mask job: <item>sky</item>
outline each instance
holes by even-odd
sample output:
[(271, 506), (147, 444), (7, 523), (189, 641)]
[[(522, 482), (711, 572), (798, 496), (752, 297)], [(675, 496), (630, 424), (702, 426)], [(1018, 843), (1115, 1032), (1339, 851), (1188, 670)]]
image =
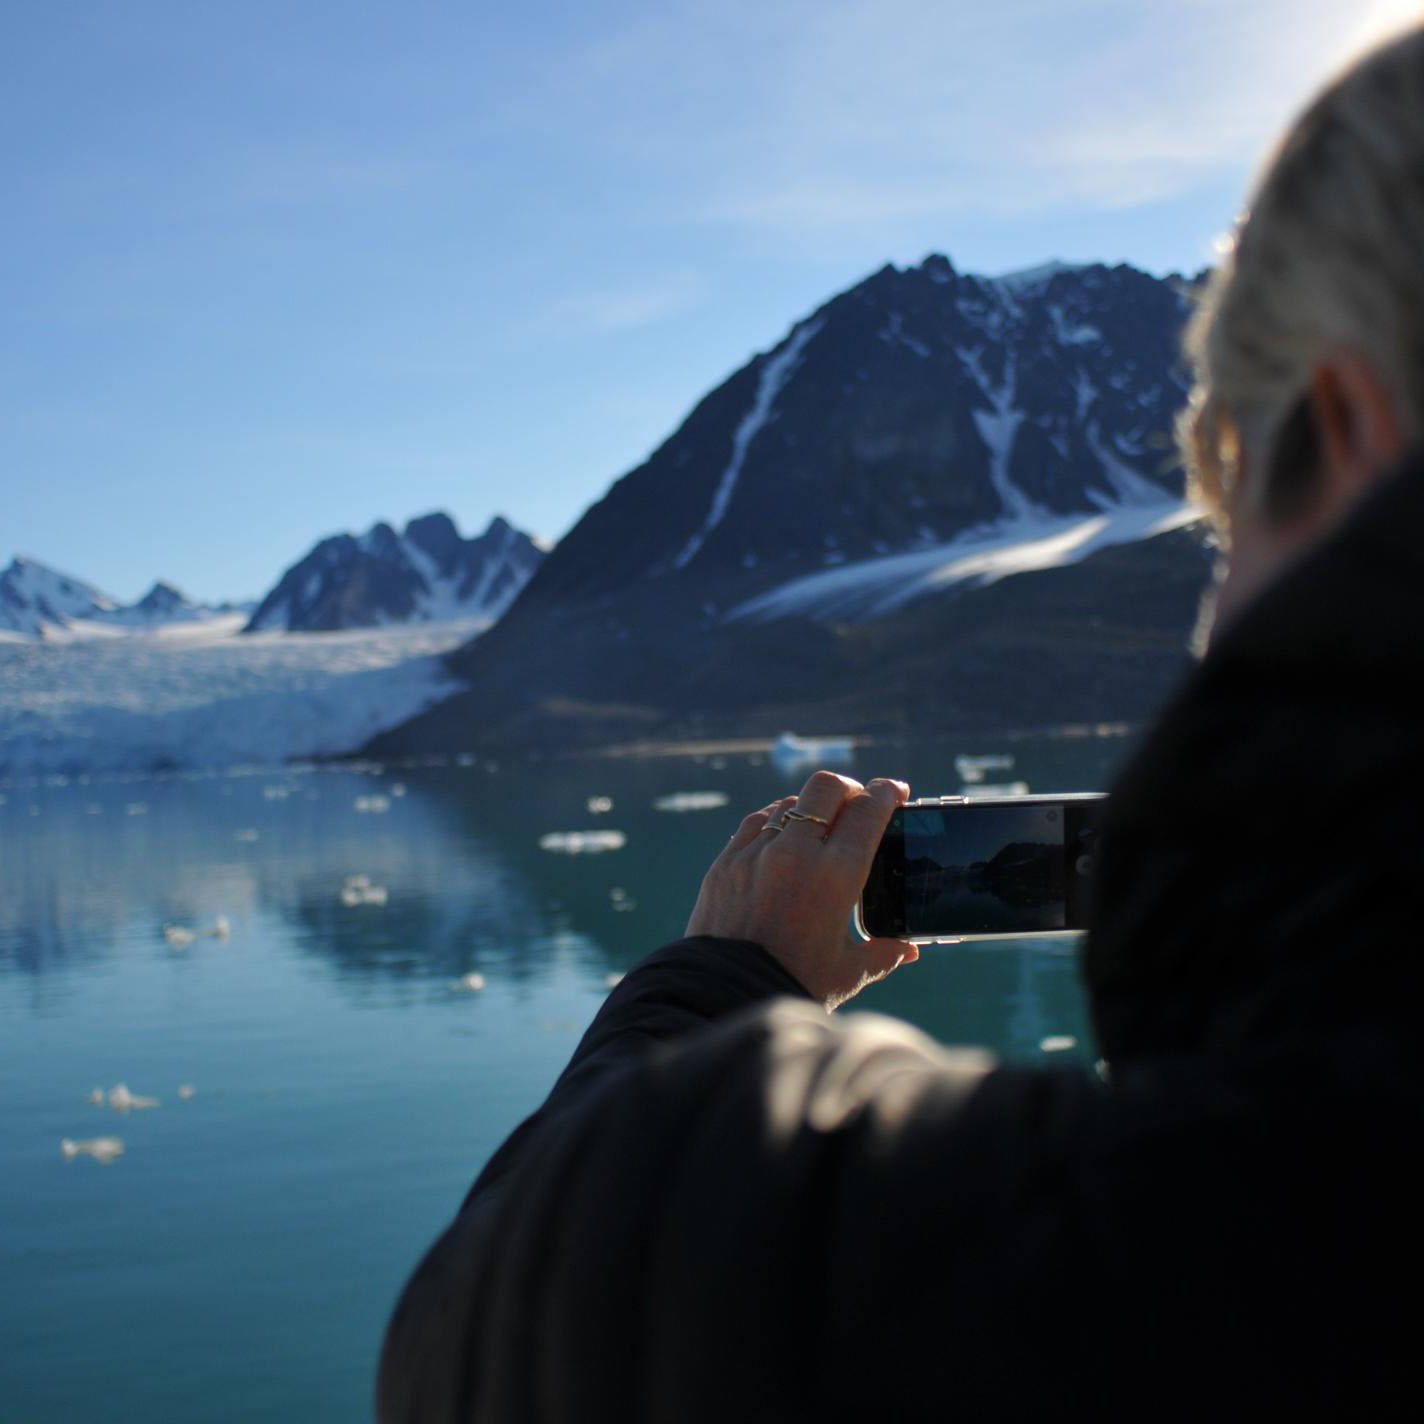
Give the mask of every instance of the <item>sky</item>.
[(1274, 134), (1347, 55), (1419, 12), (1400, 0), (714, 0), (524, 0), (518, 7), (477, 0), (6, 0), (0, 56), (0, 491), (0, 566), (20, 552), (131, 602), (161, 576), (199, 599), (258, 597), (321, 536), (445, 509), (471, 534), (497, 513), (550, 541), (668, 436), (700, 397), (826, 299), (882, 266), (944, 252), (962, 272), (999, 273), (1048, 260), (1129, 262), (1157, 274), (1209, 265)]

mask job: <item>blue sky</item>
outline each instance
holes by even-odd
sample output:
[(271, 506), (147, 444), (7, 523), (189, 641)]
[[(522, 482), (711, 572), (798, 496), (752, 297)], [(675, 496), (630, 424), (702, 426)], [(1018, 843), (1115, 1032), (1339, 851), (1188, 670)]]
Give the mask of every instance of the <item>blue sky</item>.
[(1130, 261), (1155, 272), (1200, 268), (1241, 204), (1261, 149), (1322, 78), (1364, 40), (1414, 14), (1415, 4), (1329, 0), (758, 0), (478, 3), (298, 0), (8, 0), (0, 53), (0, 138), (7, 192), (0, 218), (0, 563), (20, 551), (132, 600), (159, 576), (202, 598), (260, 595), (318, 536), (445, 508), (471, 533), (498, 511), (532, 532), (557, 539), (612, 480), (645, 457), (705, 392), (822, 300), (882, 265), (944, 251), (962, 271), (998, 272), (1048, 259)]

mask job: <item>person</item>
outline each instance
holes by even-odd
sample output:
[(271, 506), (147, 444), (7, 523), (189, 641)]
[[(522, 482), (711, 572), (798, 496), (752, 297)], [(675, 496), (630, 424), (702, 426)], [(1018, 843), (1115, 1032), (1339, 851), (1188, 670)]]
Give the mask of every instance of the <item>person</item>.
[(853, 942), (844, 927), (882, 828), (906, 786), (816, 773), (797, 795), (747, 815), (707, 874), (683, 940), (655, 952), (611, 993), (543, 1107), (498, 1150), (406, 1287), (388, 1328), (376, 1392), (382, 1421), (630, 1421), (1022, 1419), (1060, 1410), (1100, 1419), (1383, 1417), (1418, 1409), (1412, 1310), (1422, 1259), (1412, 1136), (1421, 1116), (1419, 871), (1424, 790), (1424, 455), (1424, 30), (1372, 53), (1329, 86), (1293, 125), (1270, 160), (1186, 338), (1197, 384), (1179, 434), (1198, 488), (1230, 536), (1208, 651), (1116, 781), (1102, 833), (1095, 904), (1081, 963), (1106, 1072), (993, 1065), (981, 1052), (946, 1050), (894, 1019), (827, 1012), (917, 954), (900, 941)]

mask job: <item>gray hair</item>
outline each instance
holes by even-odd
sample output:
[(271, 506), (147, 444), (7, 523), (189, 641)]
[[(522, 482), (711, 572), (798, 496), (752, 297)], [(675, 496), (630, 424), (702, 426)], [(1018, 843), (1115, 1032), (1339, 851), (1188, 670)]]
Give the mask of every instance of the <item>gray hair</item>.
[(1212, 275), (1183, 341), (1196, 384), (1178, 423), (1178, 442), (1195, 494), (1221, 521), (1238, 480), (1241, 452), (1248, 449), (1264, 474), (1250, 480), (1240, 497), (1274, 521), (1283, 521), (1308, 504), (1313, 492), (1314, 432), (1306, 396), (1313, 369), (1331, 350), (1353, 349), (1369, 357), (1396, 403), (1405, 435), (1416, 439), (1424, 429), (1424, 27), (1418, 27), (1376, 49), (1333, 80), (1286, 132), (1262, 172), (1225, 259)]

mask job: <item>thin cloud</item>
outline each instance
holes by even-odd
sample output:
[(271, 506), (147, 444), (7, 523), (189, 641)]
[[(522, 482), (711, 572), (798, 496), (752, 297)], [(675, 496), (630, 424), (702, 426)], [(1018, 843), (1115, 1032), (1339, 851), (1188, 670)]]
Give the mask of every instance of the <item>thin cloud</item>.
[(797, 0), (775, 7), (725, 0), (715, 8), (672, 4), (637, 16), (561, 62), (557, 72), (568, 136), (608, 160), (657, 179), (645, 189), (663, 222), (717, 222), (792, 238), (799, 232), (977, 216), (1003, 217), (1141, 206), (1176, 197), (1226, 173), (1244, 175), (1282, 124), (1351, 52), (1417, 15), (1417, 6), (1381, 0), (1360, 9), (1329, 0), (1184, 0), (1146, 6), (1139, 0), (1000, 0), (994, 6), (926, 0)]

